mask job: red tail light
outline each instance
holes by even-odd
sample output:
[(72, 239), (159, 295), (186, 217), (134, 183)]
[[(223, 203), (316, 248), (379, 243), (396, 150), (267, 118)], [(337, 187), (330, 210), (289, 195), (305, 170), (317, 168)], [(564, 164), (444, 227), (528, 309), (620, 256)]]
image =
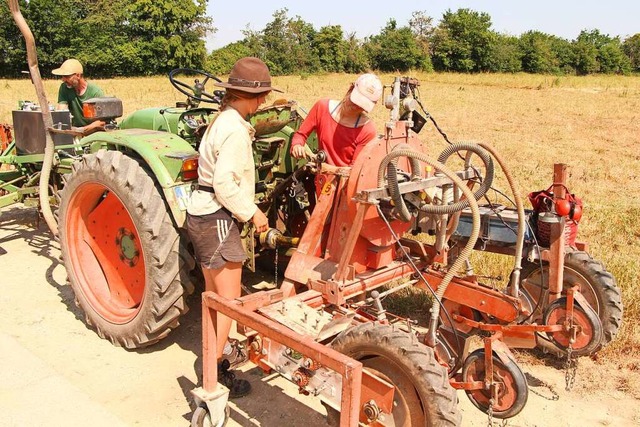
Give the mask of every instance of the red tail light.
[(184, 181), (196, 180), (198, 176), (198, 157), (190, 157), (192, 158), (183, 159), (181, 170), (181, 174)]

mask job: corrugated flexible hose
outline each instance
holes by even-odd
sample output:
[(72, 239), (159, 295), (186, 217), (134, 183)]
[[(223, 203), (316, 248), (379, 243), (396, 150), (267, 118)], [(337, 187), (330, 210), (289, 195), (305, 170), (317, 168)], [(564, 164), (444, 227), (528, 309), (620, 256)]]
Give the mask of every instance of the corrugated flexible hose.
[[(475, 153), (482, 161), (485, 167), (486, 174), (480, 186), (473, 194), (475, 200), (478, 200), (485, 195), (487, 191), (491, 188), (494, 176), (494, 167), (492, 158), (487, 151), (483, 149), (480, 145), (472, 143), (456, 143), (445, 148), (438, 157), (438, 162), (439, 162), (445, 165), (450, 156), (461, 151), (466, 151), (467, 155), (465, 159), (465, 166), (470, 167), (470, 153)], [(455, 206), (457, 205), (464, 206), (460, 209), (454, 209), (458, 211), (468, 207), (466, 200), (462, 200), (449, 206)], [(427, 210), (428, 213), (440, 213)]]
[(517, 236), (515, 253), (514, 268), (511, 278), (510, 288), (512, 296), (517, 298), (519, 293), (519, 288), (521, 265), (524, 241), (525, 227), (525, 217), (524, 208), (518, 187), (510, 172), (507, 168), (503, 160), (498, 154), (494, 148), (486, 144), (482, 143), (480, 145), (492, 155), (500, 166), (504, 173), (510, 186), (513, 195), (518, 217)]
[[(479, 208), (474, 195), (471, 191), (457, 175), (456, 173), (450, 170), (443, 164), (437, 161), (431, 159), (424, 154), (410, 150), (399, 150), (393, 151), (384, 158), (379, 166), (378, 177), (383, 176), (385, 171), (390, 163), (395, 159), (402, 157), (418, 160), (427, 164), (450, 179), (462, 192), (466, 199), (465, 201), (471, 209), (472, 213), (472, 229), (468, 241), (453, 264), (449, 269), (443, 278), (435, 294), (437, 301), (432, 305), (431, 312), (431, 320), (429, 332), (427, 339), (427, 344), (431, 346), (435, 346), (437, 325), (440, 312), (440, 303), (449, 284), (456, 273), (462, 266), (469, 257), (476, 243), (479, 234), (480, 226), (480, 219)], [(443, 208), (447, 208), (445, 213), (451, 213), (455, 212), (456, 204), (445, 206), (439, 206)], [(390, 181), (387, 185), (394, 185)], [(463, 208), (457, 207), (458, 211)], [(393, 190), (399, 193), (398, 189)], [(395, 184), (397, 187), (397, 180)]]
[[(388, 190), (397, 212), (400, 219), (406, 222), (410, 221), (412, 217), (403, 199), (398, 187), (397, 164), (399, 158), (395, 157), (387, 166), (387, 172)], [(421, 179), (420, 168), (420, 163), (417, 159), (409, 158), (409, 161), (411, 169), (411, 180), (417, 179)], [(392, 151), (407, 150), (413, 151), (409, 145), (404, 143), (402, 143), (393, 147)], [(384, 186), (384, 169), (378, 171), (378, 187)]]

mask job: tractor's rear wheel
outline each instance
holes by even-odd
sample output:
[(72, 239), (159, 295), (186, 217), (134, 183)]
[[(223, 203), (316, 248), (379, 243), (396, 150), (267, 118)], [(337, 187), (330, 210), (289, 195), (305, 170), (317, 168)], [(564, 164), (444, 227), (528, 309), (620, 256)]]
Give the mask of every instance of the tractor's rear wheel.
[(449, 383), (446, 369), (437, 362), (432, 349), (420, 343), (414, 336), (389, 325), (366, 323), (345, 331), (332, 342), (331, 346), (338, 351), (362, 362), (366, 369), (395, 386), (393, 419), (377, 425), (389, 425), (409, 427), (426, 426), (456, 426), (461, 424), (461, 415), (457, 407), (457, 395)]
[[(623, 312), (621, 293), (612, 274), (607, 271), (602, 263), (592, 258), (588, 253), (581, 251), (574, 251), (566, 254), (565, 258), (563, 275), (564, 292), (573, 285), (578, 284), (581, 293), (597, 314), (601, 321), (604, 333), (599, 348), (609, 343), (617, 333), (621, 325)], [(523, 266), (521, 277), (523, 281), (522, 289), (527, 295), (534, 307), (538, 307), (536, 311), (531, 318), (531, 321), (541, 322), (545, 308), (545, 304), (538, 304), (543, 282), (545, 287), (549, 287), (549, 266), (544, 262), (542, 270), (539, 264), (525, 262)]]
[(134, 160), (117, 151), (101, 150), (94, 154), (85, 155), (80, 162), (75, 163), (62, 194), (59, 212), (59, 224), (62, 254), (70, 283), (74, 291), (78, 305), (84, 311), (87, 323), (95, 328), (100, 336), (110, 340), (113, 344), (130, 349), (143, 347), (159, 341), (178, 325), (178, 318), (188, 310), (185, 299), (194, 290), (187, 273), (193, 266), (193, 259), (182, 242), (165, 202), (151, 175)]

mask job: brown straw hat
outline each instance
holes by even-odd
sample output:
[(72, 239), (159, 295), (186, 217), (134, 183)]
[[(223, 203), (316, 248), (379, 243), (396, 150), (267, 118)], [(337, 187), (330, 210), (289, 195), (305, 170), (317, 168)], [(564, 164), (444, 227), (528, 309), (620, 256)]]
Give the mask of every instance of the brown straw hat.
[(238, 60), (234, 65), (229, 75), (227, 83), (214, 83), (215, 86), (251, 93), (261, 93), (270, 91), (283, 92), (271, 86), (271, 77), (267, 65), (260, 59), (253, 57), (246, 57)]

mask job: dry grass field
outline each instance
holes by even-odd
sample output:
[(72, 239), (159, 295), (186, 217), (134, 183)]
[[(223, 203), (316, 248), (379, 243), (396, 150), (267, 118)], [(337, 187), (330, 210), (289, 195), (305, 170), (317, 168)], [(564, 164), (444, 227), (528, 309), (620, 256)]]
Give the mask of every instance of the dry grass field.
[[(524, 196), (531, 191), (545, 188), (551, 184), (552, 164), (561, 162), (570, 165), (569, 189), (584, 199), (585, 213), (580, 226), (579, 239), (589, 242), (591, 255), (603, 262), (616, 278), (623, 294), (624, 323), (615, 341), (600, 353), (597, 364), (640, 372), (640, 77), (605, 76), (589, 77), (563, 77), (528, 75), (469, 75), (416, 73), (421, 82), (420, 91), (421, 101), (452, 141), (486, 142), (496, 147), (506, 160)], [(107, 94), (120, 97), (124, 102), (125, 115), (143, 107), (171, 105), (185, 97), (172, 88), (166, 76), (129, 79), (96, 80)], [(302, 107), (308, 108), (320, 97), (341, 97), (355, 76), (343, 75), (275, 77), (275, 85), (284, 91), (283, 97), (297, 100)], [(0, 80), (0, 123), (11, 123), (11, 113), (19, 100), (36, 98), (29, 80)], [(446, 144), (430, 123), (421, 134), (435, 158)], [(380, 132), (387, 117), (387, 110), (379, 105), (372, 115)], [(46, 87), (50, 100), (55, 101), (59, 81), (47, 80)], [(381, 75), (384, 84), (391, 84), (395, 75)], [(625, 386), (640, 390), (640, 384)], [(499, 182), (501, 188), (507, 188), (504, 182)]]

